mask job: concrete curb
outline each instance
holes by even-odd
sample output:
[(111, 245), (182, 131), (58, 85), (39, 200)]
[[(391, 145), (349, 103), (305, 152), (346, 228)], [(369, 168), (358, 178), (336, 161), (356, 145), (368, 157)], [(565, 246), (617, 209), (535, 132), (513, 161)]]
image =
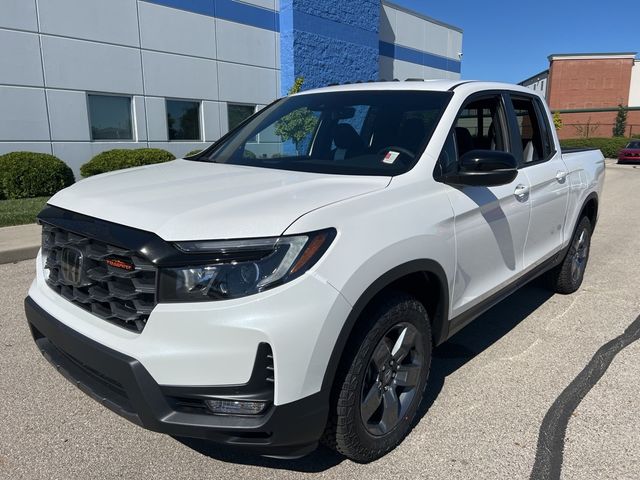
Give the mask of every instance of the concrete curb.
[(0, 264), (13, 263), (21, 261), (30, 259), (34, 259), (37, 255), (40, 245), (33, 247), (27, 247), (12, 249), (4, 251), (0, 251)]
[(35, 224), (4, 227), (0, 228), (0, 264), (11, 263), (35, 258), (40, 247), (41, 239), (41, 230), (39, 225)]

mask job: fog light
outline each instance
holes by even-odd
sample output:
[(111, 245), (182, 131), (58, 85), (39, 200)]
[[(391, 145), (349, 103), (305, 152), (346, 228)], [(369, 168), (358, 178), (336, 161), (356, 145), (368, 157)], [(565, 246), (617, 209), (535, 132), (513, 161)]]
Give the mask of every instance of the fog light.
[(244, 401), (234, 400), (213, 399), (209, 400), (205, 400), (206, 406), (210, 409), (212, 413), (220, 414), (239, 415), (256, 415), (262, 413), (267, 407), (268, 403), (263, 401)]

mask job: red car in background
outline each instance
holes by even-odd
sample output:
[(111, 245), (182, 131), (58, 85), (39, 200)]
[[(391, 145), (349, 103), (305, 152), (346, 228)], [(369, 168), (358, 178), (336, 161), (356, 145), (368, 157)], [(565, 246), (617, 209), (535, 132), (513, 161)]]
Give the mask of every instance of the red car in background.
[(640, 163), (640, 140), (636, 140), (630, 142), (626, 147), (619, 152), (618, 157), (618, 163), (622, 163), (635, 162)]

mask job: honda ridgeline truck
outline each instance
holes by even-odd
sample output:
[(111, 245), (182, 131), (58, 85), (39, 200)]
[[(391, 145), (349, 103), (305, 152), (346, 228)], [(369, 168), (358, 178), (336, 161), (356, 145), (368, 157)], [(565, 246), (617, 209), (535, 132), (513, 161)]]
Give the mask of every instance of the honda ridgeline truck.
[(581, 286), (597, 217), (605, 167), (599, 150), (562, 152), (545, 101), (533, 90), (507, 84), (451, 81), (352, 84), (313, 90), (283, 98), (264, 108), (200, 154), (166, 163), (112, 172), (85, 179), (53, 196), (40, 214), (43, 246), (37, 258), (37, 274), (25, 303), (26, 315), (36, 346), (62, 374), (103, 405), (144, 428), (176, 436), (201, 438), (275, 457), (297, 457), (312, 451), (321, 441), (357, 462), (368, 462), (395, 448), (410, 431), (426, 387), (433, 349), (524, 283), (543, 274), (553, 291), (569, 295)]

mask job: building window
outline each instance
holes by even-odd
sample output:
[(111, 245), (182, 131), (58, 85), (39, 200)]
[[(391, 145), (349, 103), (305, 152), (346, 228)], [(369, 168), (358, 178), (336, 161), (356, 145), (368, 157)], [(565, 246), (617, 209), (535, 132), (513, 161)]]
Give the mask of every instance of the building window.
[(228, 124), (229, 130), (233, 130), (235, 128), (247, 118), (254, 114), (256, 106), (255, 105), (239, 104), (227, 104), (228, 120)]
[(192, 140), (201, 141), (200, 118), (199, 112), (200, 110), (200, 102), (194, 101), (172, 100), (166, 100), (167, 123), (169, 140)]
[(125, 96), (106, 95), (88, 94), (88, 104), (91, 134), (92, 140), (133, 140), (133, 135), (131, 105), (131, 97)]

